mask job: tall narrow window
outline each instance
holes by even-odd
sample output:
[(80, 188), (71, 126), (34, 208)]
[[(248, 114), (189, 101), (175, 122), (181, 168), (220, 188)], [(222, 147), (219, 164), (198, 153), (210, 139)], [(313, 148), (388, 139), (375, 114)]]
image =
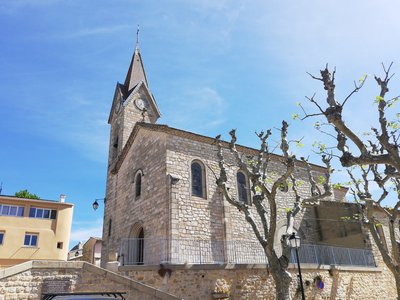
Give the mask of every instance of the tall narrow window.
[(137, 256), (136, 260), (138, 265), (142, 265), (143, 264), (144, 252), (144, 232), (143, 228), (142, 228), (139, 233), (137, 241), (138, 241), (137, 246)]
[(110, 217), (108, 227), (108, 236), (111, 236), (112, 224), (112, 220)]
[(241, 172), (238, 172), (237, 175), (237, 185), (239, 200), (240, 201), (244, 203), (248, 204), (248, 188), (246, 176)]
[(205, 198), (205, 186), (204, 169), (202, 165), (198, 162), (193, 162), (191, 166), (192, 187), (192, 195), (194, 196), (201, 197)]
[(5, 232), (4, 231), (0, 231), (0, 245), (3, 245)]
[(138, 172), (135, 179), (135, 196), (136, 198), (140, 197), (141, 193), (142, 178), (142, 174), (139, 172)]

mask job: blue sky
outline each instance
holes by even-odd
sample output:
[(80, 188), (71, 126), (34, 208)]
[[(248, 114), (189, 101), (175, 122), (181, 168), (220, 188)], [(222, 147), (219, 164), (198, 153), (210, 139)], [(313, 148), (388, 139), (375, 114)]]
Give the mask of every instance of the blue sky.
[[(0, 179), (3, 183), (3, 194), (11, 195), (22, 189), (27, 189), (45, 199), (58, 199), (60, 193), (66, 193), (67, 201), (75, 204), (71, 243), (101, 234), (103, 204), (96, 212), (91, 207), (94, 198), (104, 198), (109, 127), (107, 121), (116, 82), (124, 80), (135, 44), (137, 24), (140, 24), (140, 48), (150, 86), (162, 113), (159, 123), (212, 136), (222, 133), (225, 139), (230, 128), (238, 128), (239, 143), (257, 147), (254, 131), (279, 126), (282, 119), (290, 120), (292, 113), (299, 112), (295, 103), (316, 92), (323, 100), (323, 91), (320, 83), (310, 79), (306, 72), (316, 74), (327, 63), (337, 67), (337, 94), (340, 99), (353, 88), (353, 80), (357, 80), (364, 74), (371, 75), (364, 90), (348, 104), (346, 119), (361, 133), (375, 115), (373, 101), (378, 92), (372, 74), (381, 74), (380, 63), (394, 62), (394, 72), (399, 70), (400, 41), (396, 35), (400, 30), (397, 13), (400, 5), (397, 1), (258, 1), (172, 0), (168, 1), (42, 0), (0, 1), (0, 126), (1, 132), (0, 163)], [(305, 137), (304, 142), (308, 146), (317, 137), (310, 122), (291, 122), (290, 133), (293, 138)], [(398, 77), (392, 83), (393, 95), (399, 84)], [(307, 146), (297, 151), (304, 156), (309, 150)]]

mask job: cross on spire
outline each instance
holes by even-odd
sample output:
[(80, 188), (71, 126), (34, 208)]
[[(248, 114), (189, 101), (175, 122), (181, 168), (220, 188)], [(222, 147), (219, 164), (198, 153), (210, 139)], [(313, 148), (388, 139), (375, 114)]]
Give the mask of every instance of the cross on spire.
[(139, 49), (139, 25), (137, 26), (136, 39), (136, 47), (132, 58), (124, 84), (128, 90), (129, 91), (136, 86), (139, 82), (143, 81), (146, 85), (148, 85), (141, 57)]
[(139, 25), (137, 25), (136, 40), (136, 48), (138, 48), (139, 44)]

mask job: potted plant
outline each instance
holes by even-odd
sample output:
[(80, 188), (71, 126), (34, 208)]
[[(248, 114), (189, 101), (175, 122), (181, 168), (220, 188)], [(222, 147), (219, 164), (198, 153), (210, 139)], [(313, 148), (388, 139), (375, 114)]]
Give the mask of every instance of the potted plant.
[(212, 294), (213, 299), (229, 299), (230, 295), (230, 286), (225, 279), (217, 279), (215, 283), (215, 286), (213, 291)]

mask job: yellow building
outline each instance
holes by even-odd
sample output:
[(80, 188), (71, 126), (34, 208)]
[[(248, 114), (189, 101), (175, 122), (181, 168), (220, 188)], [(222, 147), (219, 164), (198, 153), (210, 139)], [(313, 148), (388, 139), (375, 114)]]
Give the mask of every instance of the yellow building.
[(61, 195), (59, 201), (29, 199), (0, 195), (0, 267), (4, 267), (13, 265), (30, 260), (67, 260), (72, 219), (73, 209), (73, 204), (65, 203), (65, 196)]

